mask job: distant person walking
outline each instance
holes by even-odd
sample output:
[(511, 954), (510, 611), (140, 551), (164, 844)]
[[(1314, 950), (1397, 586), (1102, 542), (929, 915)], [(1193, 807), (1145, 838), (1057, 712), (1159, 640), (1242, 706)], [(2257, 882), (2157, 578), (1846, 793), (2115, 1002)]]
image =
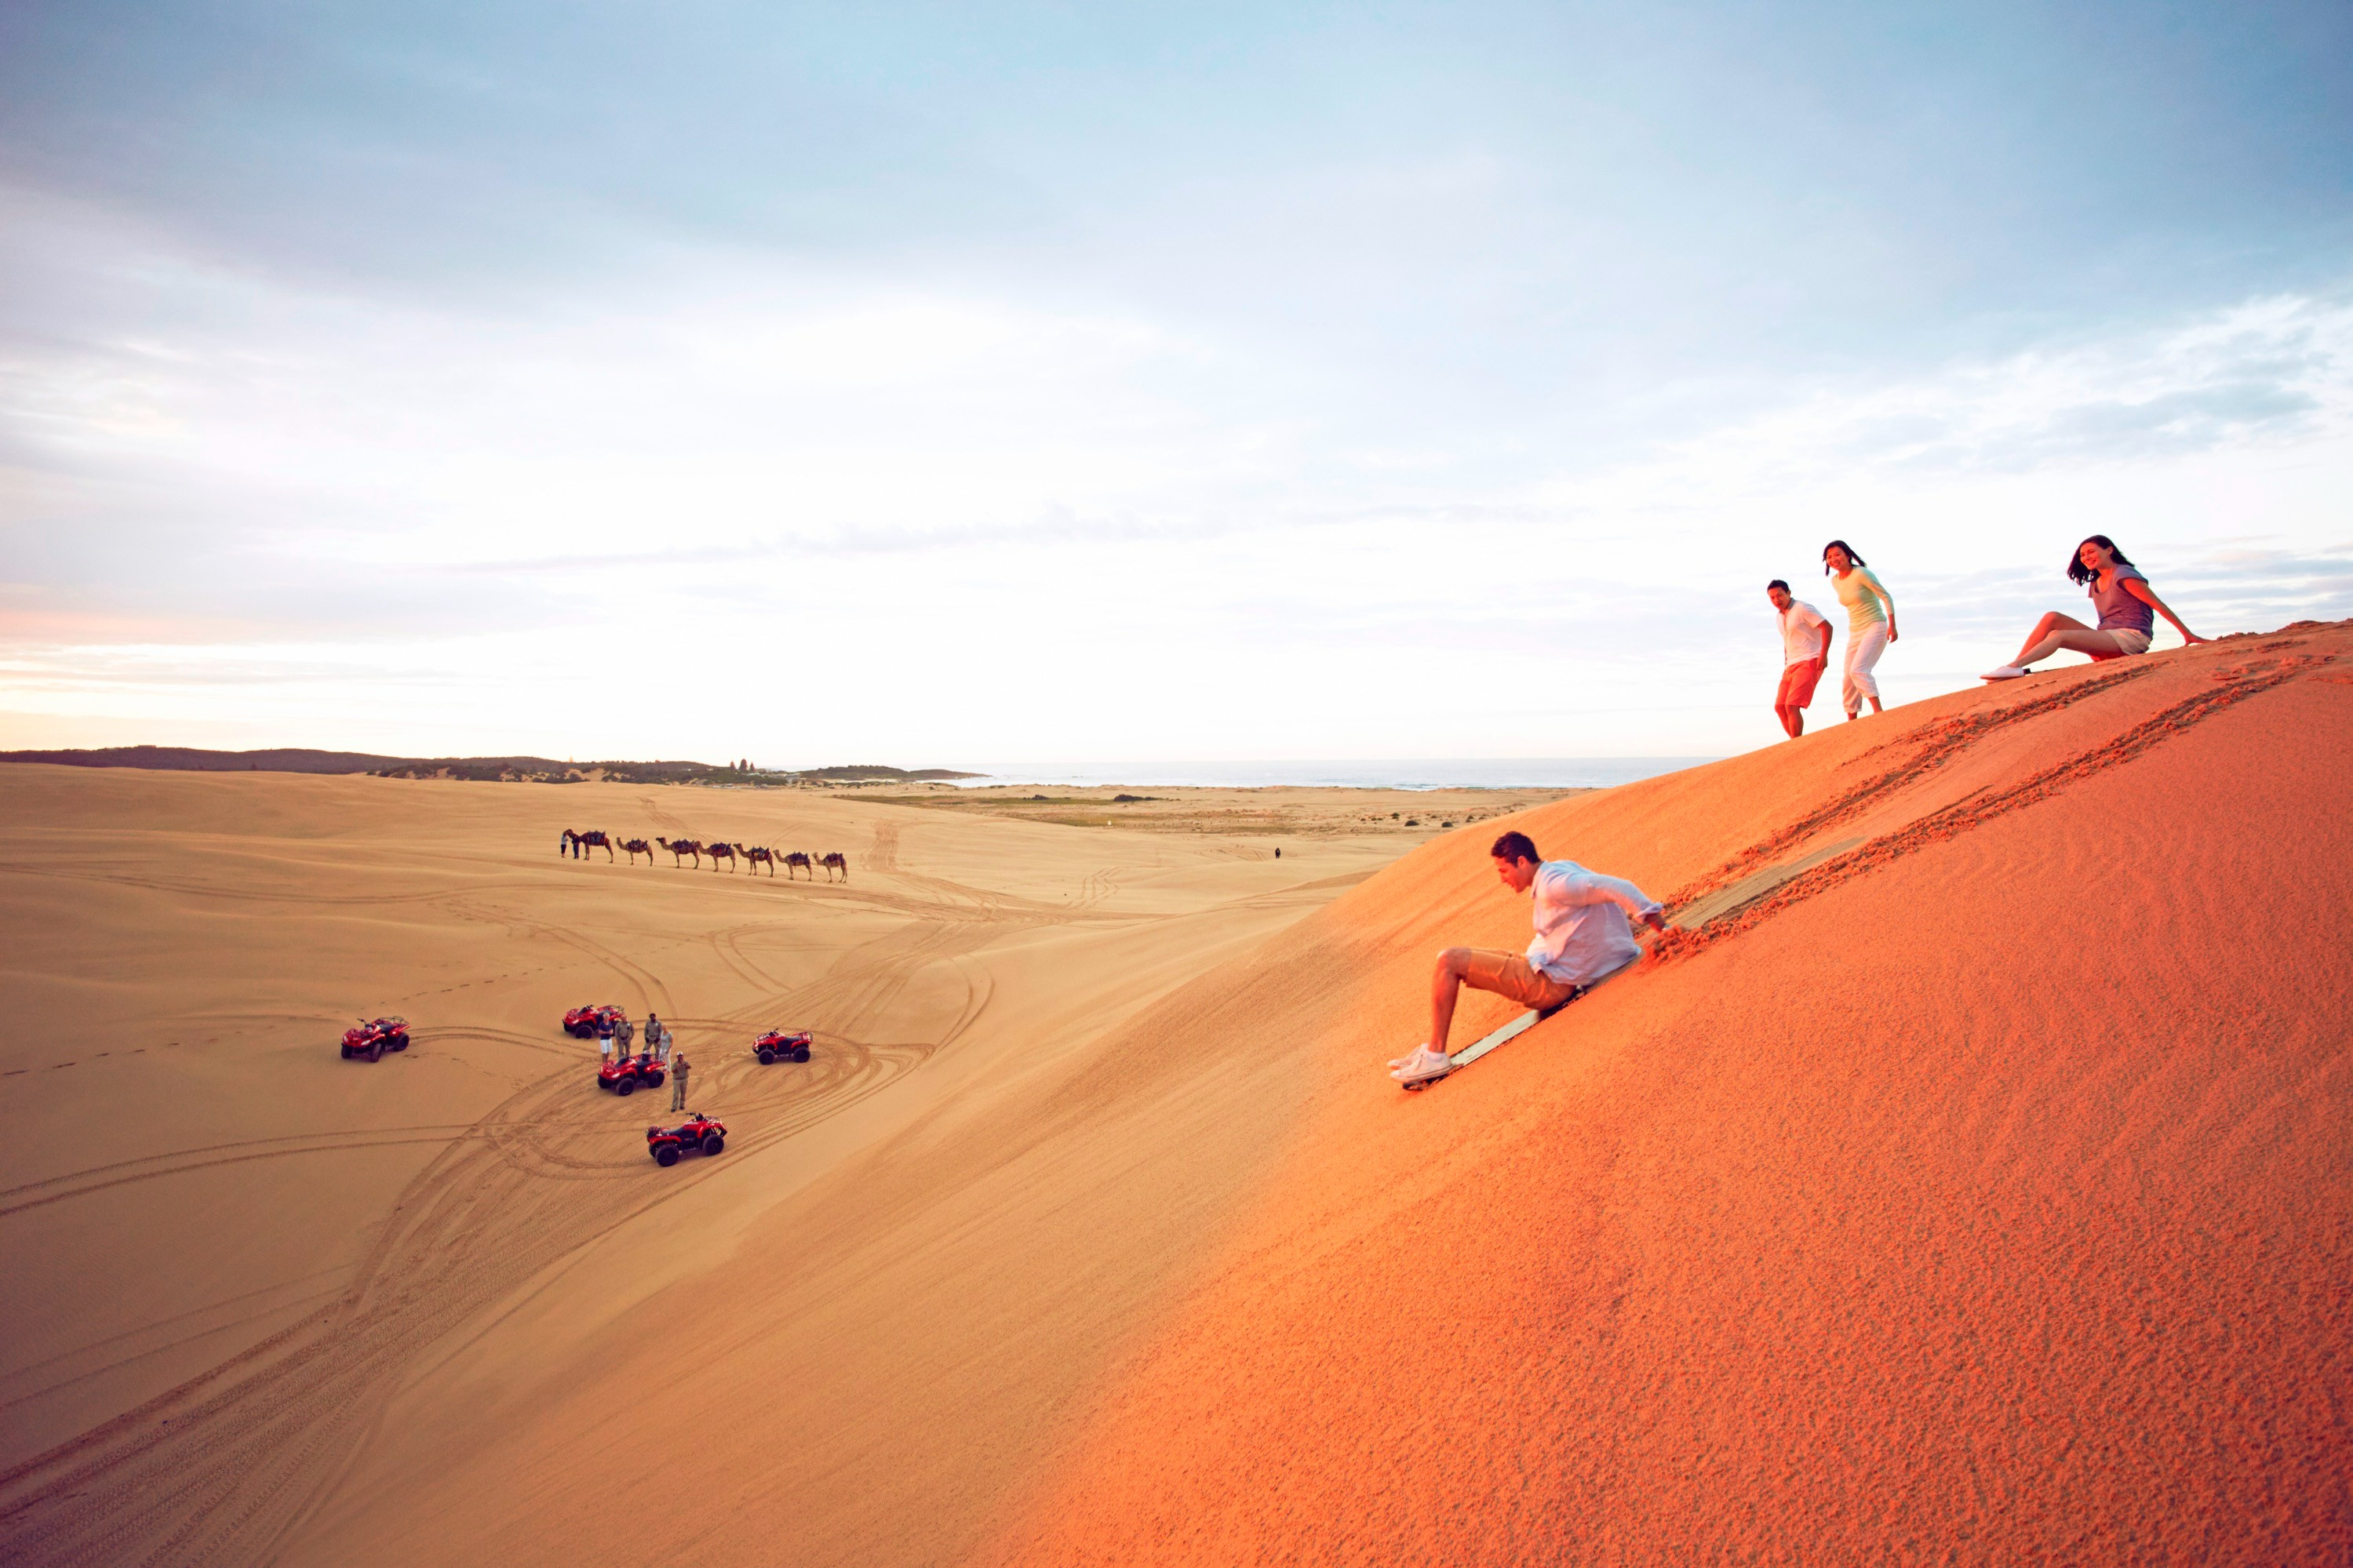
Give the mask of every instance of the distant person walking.
[(2211, 640), (2195, 635), (2156, 594), (2142, 572), (2103, 533), (2083, 540), (2068, 562), (2067, 576), (2084, 585), (2100, 616), (2094, 628), (2062, 613), (2046, 613), (2038, 622), (2013, 661), (1980, 677), (1989, 681), (2020, 678), (2030, 672), (2030, 667), (2064, 650), (2084, 652), (2095, 661), (2146, 653), (2151, 642), (2155, 614), (2162, 613), (2190, 645)]
[(1848, 542), (1836, 539), (1824, 548), (1825, 571), (1850, 618), (1848, 644), (1844, 660), (1841, 699), (1848, 720), (1857, 719), (1866, 700), (1874, 714), (1883, 710), (1873, 670), (1887, 645), (1897, 640), (1894, 600), (1883, 585)]
[(1768, 600), (1777, 611), (1786, 662), (1775, 700), (1775, 711), (1789, 738), (1798, 738), (1803, 731), (1803, 710), (1810, 706), (1820, 675), (1826, 670), (1832, 634), (1828, 619), (1809, 604), (1795, 600), (1786, 581), (1776, 579), (1767, 584)]
[(671, 1112), (683, 1110), (687, 1100), (690, 1063), (681, 1053), (673, 1058), (670, 1067), (672, 1093), (670, 1106)]

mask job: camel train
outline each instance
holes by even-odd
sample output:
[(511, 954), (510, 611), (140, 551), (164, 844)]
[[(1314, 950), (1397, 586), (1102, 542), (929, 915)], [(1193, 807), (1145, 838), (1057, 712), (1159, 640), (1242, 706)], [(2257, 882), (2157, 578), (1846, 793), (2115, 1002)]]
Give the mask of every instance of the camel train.
[(656, 848), (672, 853), (674, 868), (691, 860), (698, 869), (707, 858), (714, 873), (723, 859), (732, 874), (740, 859), (746, 870), (755, 875), (764, 865), (772, 879), (780, 861), (786, 869), (788, 880), (798, 872), (807, 872), (813, 881), (818, 868), (824, 868), (828, 880), (849, 880), (849, 858), (837, 851), (816, 856), (799, 850), (780, 854), (765, 846), (656, 837), (649, 843), (644, 838), (617, 839), (602, 830), (576, 830), (565, 828), (559, 837), (559, 854), (585, 859), (588, 848), (604, 847), (611, 862), (616, 847), (627, 854), (631, 864), (638, 852), (647, 855), (649, 866), (653, 866)]

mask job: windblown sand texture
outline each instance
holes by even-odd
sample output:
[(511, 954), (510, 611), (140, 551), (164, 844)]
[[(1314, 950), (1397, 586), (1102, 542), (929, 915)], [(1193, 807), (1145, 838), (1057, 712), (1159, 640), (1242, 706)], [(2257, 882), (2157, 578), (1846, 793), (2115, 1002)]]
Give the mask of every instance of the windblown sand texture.
[[(864, 947), (710, 917), (632, 911), (629, 942), (585, 907), (565, 910), (589, 941), (665, 984), (697, 942), (742, 963), (740, 1022), (784, 994), (835, 1007), (834, 1036), (913, 1058), (849, 1110), (797, 1123), (794, 1093), (744, 1089), (743, 1124), (791, 1128), (660, 1189), (591, 1135), (643, 1121), (536, 1067), (575, 973), (513, 1003), (512, 1058), (487, 1055), (462, 1140), (330, 1156), (400, 1204), (358, 1272), (324, 1240), (236, 1255), (327, 1271), (332, 1350), (231, 1399), (198, 1383), (49, 1457), (8, 1477), (1, 1551), (50, 1562), (1012, 1563), (2337, 1562), (2350, 1546), (2353, 1005), (2353, 627), (2331, 625), (2038, 677), (1908, 707), (1710, 767), (1533, 809), (1518, 820), (1546, 851), (1634, 878), (1678, 916), (1656, 955), (1431, 1091), (1401, 1094), (1377, 1065), (1417, 1037), (1435, 948), (1525, 943), (1527, 910), (1493, 879), (1487, 821), (1420, 847), (1321, 907), (1286, 857), (1255, 930), (1210, 868), (1168, 868), (1167, 910), (1083, 930), (1044, 895), (992, 893), (966, 833), (1012, 837), (1081, 888), (1115, 834), (868, 807), (875, 833), (902, 823), (896, 865)], [(570, 942), (512, 913), (536, 872), (480, 860), (469, 928), (425, 914), (309, 917), (418, 929), (467, 931), (471, 963)], [(426, 1122), (432, 1028), (398, 1069), (420, 1088), (401, 1104), (290, 1027), (287, 1042), (352, 1126)], [(175, 1197), (145, 1232), (129, 1205), (56, 1220), (41, 1242), (197, 1255), (202, 1204)], [(150, 1018), (173, 985), (219, 984), (167, 942), (126, 940), (126, 975)], [(78, 1312), (104, 1304), (21, 1231), (0, 1233)], [(323, 1184), (293, 1158), (259, 1163), (298, 1220)], [(94, 1181), (110, 1159), (58, 1132), (40, 1157)], [(59, 1344), (90, 1342), (112, 1320), (64, 1333), (31, 1295), (16, 1304)], [(1457, 1022), (1461, 1044), (1513, 1012), (1475, 996)], [(55, 876), (91, 846), (69, 832), (37, 850)], [(1035, 923), (991, 942), (966, 926), (1016, 914)], [(418, 874), (386, 845), (375, 876)]]

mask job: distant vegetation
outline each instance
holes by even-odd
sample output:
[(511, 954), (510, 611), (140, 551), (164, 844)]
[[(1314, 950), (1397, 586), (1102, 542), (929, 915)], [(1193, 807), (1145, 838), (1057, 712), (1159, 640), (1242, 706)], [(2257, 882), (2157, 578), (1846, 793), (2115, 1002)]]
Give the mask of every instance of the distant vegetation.
[(747, 760), (720, 764), (689, 761), (598, 760), (584, 763), (537, 757), (412, 758), (299, 748), (228, 752), (138, 744), (121, 748), (0, 752), (0, 762), (168, 771), (266, 772), (560, 784), (597, 781), (647, 784), (714, 784), (775, 785), (940, 782), (984, 776), (944, 769), (902, 770), (878, 764), (846, 765), (795, 772), (758, 768)]

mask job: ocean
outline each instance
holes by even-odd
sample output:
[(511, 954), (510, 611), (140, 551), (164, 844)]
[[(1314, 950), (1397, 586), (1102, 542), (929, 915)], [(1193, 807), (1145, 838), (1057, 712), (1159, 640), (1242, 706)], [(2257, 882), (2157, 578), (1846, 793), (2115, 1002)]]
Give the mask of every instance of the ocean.
[(1356, 787), (1416, 790), (1452, 788), (1606, 787), (1672, 772), (1718, 759), (1707, 757), (1555, 758), (1166, 762), (961, 764), (986, 776), (956, 782), (966, 787), (1020, 784), (1073, 787), (1143, 786), (1252, 788), (1285, 786)]

